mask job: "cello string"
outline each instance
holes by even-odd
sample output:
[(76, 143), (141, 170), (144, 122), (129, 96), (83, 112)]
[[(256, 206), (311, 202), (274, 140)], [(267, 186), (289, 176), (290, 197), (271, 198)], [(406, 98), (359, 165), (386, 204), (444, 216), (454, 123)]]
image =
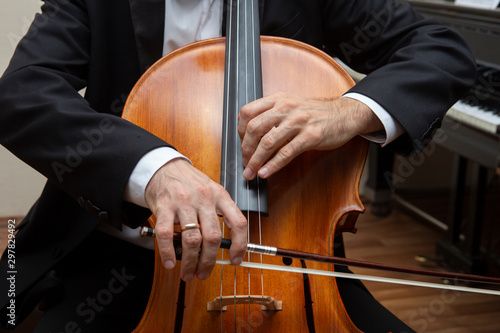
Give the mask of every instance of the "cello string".
[[(255, 263), (242, 263), (239, 265), (244, 267), (287, 272), (325, 276), (370, 281), (405, 285), (441, 289), (460, 291), (492, 295), (500, 296), (500, 291), (494, 290), (460, 286), (426, 282), (409, 280), (392, 278), (380, 277), (350, 273), (346, 273), (333, 271), (327, 271), (297, 267), (280, 266), (276, 265)], [(219, 261), (218, 259), (217, 263), (223, 265), (231, 265), (230, 261)]]
[[(259, 34), (259, 40), (256, 42), (256, 34), (255, 32), (260, 30), (255, 26), (257, 22), (255, 8), (255, 0), (250, 0), (251, 4), (251, 32), (252, 44), (252, 63), (253, 73), (257, 73), (257, 56), (258, 56), (256, 48), (257, 42), (260, 42), (260, 33)], [(260, 188), (259, 177), (257, 177), (257, 197), (258, 217), (259, 239), (259, 244), (262, 244), (262, 220)], [(258, 84), (256, 75), (253, 75), (253, 85), (254, 99), (258, 98), (257, 97), (257, 88)], [(263, 271), (261, 270), (260, 278), (261, 286), (261, 295), (263, 301), (264, 299), (264, 282)], [(261, 322), (264, 323), (264, 314), (261, 310)], [(261, 253), (259, 257), (261, 265), (263, 262), (263, 256)], [(261, 325), (261, 330), (263, 333), (264, 326), (265, 325)], [(249, 320), (250, 323), (250, 317)]]
[[(255, 0), (251, 0), (252, 2), (251, 6), (252, 10), (251, 14), (252, 18), (251, 23), (252, 21), (252, 56), (254, 73), (258, 72), (257, 71), (257, 56), (256, 43), (259, 42), (260, 44), (260, 32), (259, 35), (259, 41), (255, 41), (256, 35), (255, 31), (260, 31), (255, 25), (258, 21), (256, 20), (255, 5)], [(257, 199), (258, 215), (259, 237), (259, 244), (262, 245), (262, 232), (261, 207), (260, 188), (259, 177), (257, 177)], [(264, 281), (263, 270), (261, 270), (260, 278), (261, 282), (261, 292), (262, 302), (264, 299)], [(257, 78), (254, 74), (253, 78), (253, 82), (254, 94), (257, 95)], [(260, 254), (260, 263), (263, 264), (263, 254)], [(264, 322), (263, 312), (261, 312), (261, 322)], [(261, 325), (261, 331), (263, 332), (264, 325)]]
[[(240, 24), (241, 16), (241, 1), (237, 0), (236, 3), (236, 42), (236, 54), (235, 52), (236, 60), (235, 58), (236, 63), (235, 67), (236, 71), (235, 90), (235, 106), (233, 111), (239, 112), (239, 106), (240, 96), (241, 92), (239, 88), (240, 78), (240, 42), (241, 44), (240, 32), (241, 22)], [(236, 295), (237, 288), (236, 287), (237, 282), (236, 275), (236, 268), (235, 266), (234, 275), (233, 289), (234, 303), (234, 331), (235, 333), (237, 328), (236, 324), (237, 320), (236, 315), (236, 306), (237, 302)], [(235, 162), (234, 183), (238, 185), (238, 167), (239, 169), (238, 160), (238, 146), (236, 143), (234, 146), (235, 152), (234, 150)], [(249, 241), (249, 213), (247, 208), (247, 241)], [(235, 126), (233, 135), (234, 139), (238, 137), (238, 130), (237, 126)], [(235, 201), (237, 205), (239, 200), (238, 195), (238, 189), (235, 192)], [(248, 197), (248, 188), (247, 190), (247, 199)], [(248, 260), (250, 260), (250, 256), (248, 256)], [(248, 187), (248, 181), (247, 183), (247, 189)]]
[[(237, 10), (236, 19), (236, 38), (235, 69), (236, 80), (235, 91), (235, 103), (233, 111), (238, 108), (239, 94), (240, 92), (238, 88), (239, 76), (239, 45), (239, 32), (240, 10), (240, 1), (236, 1), (236, 12)], [(237, 327), (236, 324), (237, 320), (236, 315), (236, 269), (234, 271), (233, 289), (234, 307), (234, 331), (236, 332)], [(238, 173), (234, 171), (234, 180), (235, 184), (239, 183), (237, 177)], [(238, 204), (238, 192), (236, 189), (235, 194), (235, 203)], [(235, 158), (235, 170), (238, 170), (238, 158)], [(235, 150), (233, 156), (237, 157), (237, 144), (234, 148)]]
[[(249, 69), (248, 68), (248, 24), (247, 20), (248, 16), (247, 9), (248, 11), (248, 4), (247, 0), (244, 0), (244, 18), (245, 22), (244, 29), (244, 35), (245, 37), (243, 42), (246, 47), (244, 50), (245, 60), (245, 70)], [(251, 243), (250, 236), (250, 195), (249, 182), (247, 179), (246, 183), (247, 189), (247, 235), (248, 243)], [(245, 79), (245, 102), (248, 103), (250, 102), (250, 98), (255, 96), (250, 96), (248, 84), (248, 74)], [(248, 297), (250, 300), (251, 290), (251, 279), (250, 270), (248, 270), (247, 278), (248, 284)], [(248, 316), (247, 320), (248, 324), (248, 331), (251, 332), (250, 325), (250, 307), (248, 307)], [(246, 259), (251, 262), (250, 254)]]
[[(225, 125), (224, 123), (225, 131), (224, 135), (225, 141), (225, 151), (223, 152), (224, 156), (224, 164), (223, 177), (222, 181), (224, 188), (227, 188), (227, 179), (228, 157), (228, 142), (229, 134), (228, 136), (229, 126), (230, 92), (230, 84), (225, 85), (225, 95), (226, 97), (224, 113), (225, 113)], [(226, 31), (227, 50), (231, 50), (232, 46), (232, 31), (231, 27), (233, 23), (232, 1), (228, 1), (226, 8), (227, 12), (227, 23), (228, 27)], [(223, 312), (222, 308), (223, 286), (224, 266), (221, 266), (220, 289), (220, 316), (221, 332), (223, 332)], [(229, 82), (232, 64), (231, 52), (226, 52), (226, 63), (227, 69), (225, 75), (225, 82)], [(222, 234), (225, 235), (225, 224), (223, 221), (222, 226)], [(223, 250), (220, 257), (224, 260), (224, 252)]]

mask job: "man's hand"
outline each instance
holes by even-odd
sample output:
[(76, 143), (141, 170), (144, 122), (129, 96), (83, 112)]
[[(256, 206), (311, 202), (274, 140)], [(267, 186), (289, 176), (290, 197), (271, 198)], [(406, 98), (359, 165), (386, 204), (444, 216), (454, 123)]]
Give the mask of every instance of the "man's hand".
[(282, 168), (303, 152), (310, 150), (329, 150), (338, 148), (357, 135), (375, 132), (383, 129), (383, 125), (375, 114), (364, 104), (354, 99), (344, 98), (329, 100), (307, 99), (293, 97), (279, 93), (259, 99), (244, 106), (240, 111), (238, 130), (242, 143), (243, 163), (246, 167), (242, 176), (249, 180), (254, 178), (257, 174), (262, 178), (267, 178)]
[[(230, 259), (233, 264), (237, 265), (241, 263), (246, 250), (247, 232), (247, 224), (246, 219), (223, 187), (210, 179), (210, 178), (183, 159), (176, 159), (167, 163), (157, 171), (148, 184), (145, 197), (146, 202), (156, 218), (155, 230), (159, 253), (166, 269), (174, 268), (176, 260), (173, 245), (174, 223), (182, 226), (199, 222), (200, 228), (182, 231), (182, 245), (181, 278), (186, 281), (192, 280), (195, 274), (200, 279), (207, 279), (212, 270), (216, 261), (221, 239), (221, 231), (218, 214), (224, 216), (224, 221), (231, 233), (232, 245), (230, 251)], [(200, 254), (202, 240), (203, 246)]]

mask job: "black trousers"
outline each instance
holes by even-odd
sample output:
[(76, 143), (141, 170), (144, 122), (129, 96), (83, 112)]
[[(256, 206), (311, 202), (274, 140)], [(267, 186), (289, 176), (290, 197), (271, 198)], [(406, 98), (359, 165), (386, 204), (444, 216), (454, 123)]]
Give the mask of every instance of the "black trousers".
[(37, 326), (36, 333), (59, 332), (130, 332), (138, 325), (149, 298), (154, 270), (154, 252), (117, 239), (96, 230), (92, 235), (67, 257), (54, 268), (56, 277), (62, 281), (63, 287), (62, 296), (45, 310), (45, 313)]
[[(35, 331), (36, 333), (57, 332), (131, 332), (137, 325), (147, 304), (153, 277), (154, 259), (153, 252), (117, 239), (96, 231), (55, 269), (57, 277), (63, 281), (63, 293), (59, 300), (47, 308)], [(340, 292), (347, 310), (357, 327), (366, 332), (387, 332), (400, 333), (413, 331), (375, 300), (359, 280), (337, 279)], [(345, 267), (339, 270), (348, 271)]]

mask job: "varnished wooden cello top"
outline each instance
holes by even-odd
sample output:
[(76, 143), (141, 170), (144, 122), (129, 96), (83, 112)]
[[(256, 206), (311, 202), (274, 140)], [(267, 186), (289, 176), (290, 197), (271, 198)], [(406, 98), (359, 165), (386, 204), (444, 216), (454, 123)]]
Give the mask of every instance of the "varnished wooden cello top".
[[(150, 302), (137, 331), (149, 332), (154, 330), (195, 332), (210, 331), (305, 331), (357, 331), (344, 308), (333, 278), (291, 274), (230, 267), (216, 267), (207, 281), (196, 280), (185, 284), (180, 281), (178, 268), (166, 272), (158, 259)], [(224, 115), (226, 70), (226, 39), (213, 39), (187, 46), (165, 57), (152, 67), (139, 81), (129, 97), (124, 112), (125, 118), (145, 128), (170, 143), (191, 160), (195, 166), (215, 180), (221, 180), (221, 162), (226, 154), (228, 136), (237, 136), (234, 125), (226, 122), (227, 117), (236, 119), (238, 108), (230, 108), (231, 116)], [(303, 154), (280, 172), (269, 179), (267, 184), (268, 210), (266, 214), (248, 213), (249, 242), (265, 244), (314, 253), (333, 255), (333, 237), (346, 221), (352, 230), (357, 213), (364, 211), (357, 192), (367, 148), (366, 141), (356, 138), (338, 150), (326, 152), (313, 151)], [(299, 96), (315, 98), (338, 98), (354, 83), (338, 64), (325, 54), (305, 44), (285, 39), (262, 37), (262, 84), (264, 96), (279, 91)], [(248, 254), (246, 260), (282, 265), (281, 259)], [(309, 262), (306, 267), (327, 270), (332, 269), (331, 265)], [(231, 158), (225, 163), (239, 171), (237, 158)], [(295, 259), (290, 265), (299, 267), (305, 264)], [(221, 250), (219, 259), (227, 259), (227, 253)], [(225, 238), (229, 237), (221, 222)]]

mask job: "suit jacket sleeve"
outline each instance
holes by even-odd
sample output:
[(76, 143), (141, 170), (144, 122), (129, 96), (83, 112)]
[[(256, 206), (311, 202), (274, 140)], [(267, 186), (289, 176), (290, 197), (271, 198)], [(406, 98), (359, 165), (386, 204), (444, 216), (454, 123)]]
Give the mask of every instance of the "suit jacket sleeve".
[(325, 29), (323, 39), (325, 48), (340, 58), (352, 68), (369, 75), (350, 90), (368, 96), (385, 108), (405, 129), (406, 134), (388, 146), (398, 153), (406, 155), (414, 151), (421, 151), (430, 141), (433, 133), (440, 125), (446, 112), (468, 89), (475, 81), (475, 61), (466, 43), (459, 34), (435, 21), (425, 18), (413, 10), (408, 3), (380, 0), (369, 1), (363, 0), (349, 1), (320, 1), (323, 5), (322, 12)]
[(98, 111), (93, 102), (82, 98), (78, 91), (86, 87), (96, 65), (90, 59), (90, 52), (98, 36), (92, 35), (85, 1), (48, 1), (42, 6), (42, 15), (37, 15), (27, 34), (19, 44), (8, 68), (0, 81), (0, 143), (59, 187), (71, 195), (84, 207), (102, 220), (107, 220), (120, 228), (124, 215), (122, 196), (129, 176), (139, 158), (152, 149), (168, 145), (158, 138), (114, 114), (112, 103)]

